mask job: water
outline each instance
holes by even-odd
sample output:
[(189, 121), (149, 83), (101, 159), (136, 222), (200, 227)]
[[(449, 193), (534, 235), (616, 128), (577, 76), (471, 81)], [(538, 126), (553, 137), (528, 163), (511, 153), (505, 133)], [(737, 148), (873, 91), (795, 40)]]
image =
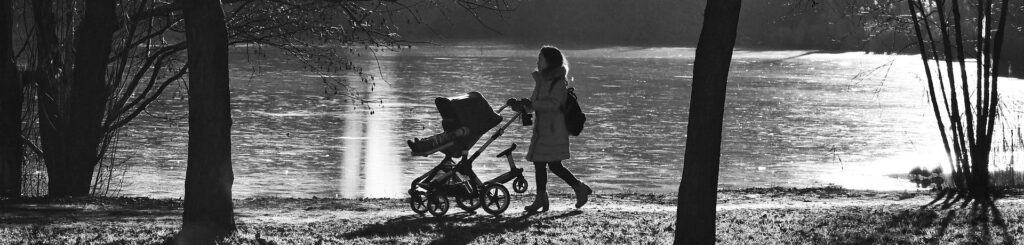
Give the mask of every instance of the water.
[[(528, 75), (535, 65), (537, 49), (503, 45), (474, 44), (465, 46), (421, 47), (394, 52), (377, 52), (377, 60), (362, 58), (356, 62), (375, 78), (372, 83), (352, 82), (352, 96), (326, 94), (321, 78), (273, 51), (257, 65), (260, 72), (254, 74), (254, 65), (246, 61), (241, 50), (234, 50), (232, 68), (234, 196), (240, 198), (255, 196), (402, 197), (410, 181), (437, 164), (442, 156), (411, 157), (404, 140), (440, 133), (439, 117), (433, 105), (434, 97), (459, 95), (479, 90), (496, 108), (508, 97), (528, 97), (533, 82)], [(914, 189), (909, 182), (891, 177), (917, 166), (939, 166), (943, 155), (927, 99), (918, 56), (865, 55), (860, 53), (815, 53), (807, 51), (740, 51), (735, 54), (728, 87), (720, 187), (817, 186), (836, 184), (850, 188), (887, 190)], [(572, 137), (572, 159), (565, 164), (599, 192), (675, 192), (681, 175), (694, 49), (688, 48), (642, 48), (614, 47), (566, 51), (571, 63), (570, 77), (589, 119), (581, 137)], [(173, 100), (155, 105), (128, 130), (129, 137), (123, 141), (135, 166), (128, 172), (124, 194), (174, 198), (183, 196), (187, 133), (185, 101)], [(514, 155), (533, 183), (533, 169), (524, 159), (531, 129), (516, 123), (475, 164), (477, 174), (486, 179), (508, 170), (504, 160), (491, 157), (514, 142), (523, 146)], [(1004, 101), (1018, 101), (1019, 80), (1003, 80)], [(570, 191), (561, 181), (552, 176), (550, 183), (554, 191)], [(353, 103), (352, 99), (373, 101), (367, 104)]]

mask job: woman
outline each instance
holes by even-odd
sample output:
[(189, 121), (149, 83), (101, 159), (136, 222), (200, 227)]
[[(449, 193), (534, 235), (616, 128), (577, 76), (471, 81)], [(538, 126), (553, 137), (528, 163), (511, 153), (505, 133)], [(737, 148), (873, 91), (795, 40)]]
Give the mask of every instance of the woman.
[(530, 213), (547, 211), (549, 207), (547, 188), (547, 168), (569, 184), (573, 188), (577, 198), (576, 207), (580, 208), (588, 201), (588, 195), (592, 193), (591, 188), (579, 180), (568, 170), (560, 162), (570, 158), (569, 135), (567, 130), (563, 111), (567, 96), (568, 82), (566, 78), (568, 67), (567, 61), (558, 48), (545, 46), (541, 48), (537, 63), (537, 70), (531, 73), (536, 85), (530, 99), (532, 103), (531, 108), (535, 113), (533, 134), (527, 157), (528, 161), (534, 162), (536, 170), (536, 186), (537, 192), (534, 202), (524, 209)]

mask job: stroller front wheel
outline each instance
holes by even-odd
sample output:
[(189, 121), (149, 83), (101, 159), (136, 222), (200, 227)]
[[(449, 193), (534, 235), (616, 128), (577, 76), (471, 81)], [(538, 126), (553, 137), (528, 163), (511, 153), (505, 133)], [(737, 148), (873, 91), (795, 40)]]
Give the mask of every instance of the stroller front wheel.
[(421, 191), (415, 190), (409, 190), (410, 197), (408, 201), (412, 210), (416, 213), (421, 215), (428, 212), (427, 201), (427, 197), (426, 193)]
[(528, 188), (528, 184), (527, 180), (523, 177), (519, 177), (514, 180), (512, 184), (513, 186), (513, 190), (517, 193), (522, 193), (526, 192)]
[(493, 215), (499, 215), (507, 209), (510, 202), (510, 196), (507, 188), (499, 184), (491, 185), (486, 187), (483, 199), (483, 207), (485, 211)]
[(436, 217), (440, 217), (444, 215), (448, 211), (449, 207), (449, 203), (448, 198), (442, 195), (435, 193), (427, 195), (427, 209), (432, 215)]

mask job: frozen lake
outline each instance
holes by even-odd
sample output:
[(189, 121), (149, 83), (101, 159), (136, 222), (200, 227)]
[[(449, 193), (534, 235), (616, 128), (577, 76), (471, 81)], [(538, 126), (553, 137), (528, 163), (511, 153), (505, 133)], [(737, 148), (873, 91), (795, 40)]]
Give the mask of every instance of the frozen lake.
[[(536, 64), (537, 48), (501, 45), (477, 44), (461, 46), (421, 47), (394, 52), (378, 52), (375, 60), (366, 55), (355, 62), (375, 77), (370, 85), (356, 80), (350, 83), (355, 97), (376, 102), (362, 105), (341, 96), (325, 96), (322, 78), (272, 51), (259, 65), (261, 72), (256, 73), (237, 48), (233, 54), (232, 74), (234, 197), (268, 196), (323, 197), (402, 197), (411, 181), (441, 160), (441, 153), (428, 157), (411, 157), (404, 140), (432, 135), (442, 130), (432, 99), (479, 91), (497, 108), (508, 97), (528, 97), (533, 84), (529, 74)], [(728, 89), (720, 183), (721, 188), (782, 186), (799, 187), (833, 184), (859, 189), (898, 190), (915, 188), (907, 181), (890, 177), (918, 166), (932, 167), (946, 164), (926, 95), (919, 56), (868, 55), (861, 53), (818, 53), (807, 51), (739, 51), (735, 53)], [(572, 158), (565, 165), (599, 192), (676, 192), (681, 175), (694, 48), (650, 48), (612, 47), (565, 51), (571, 62), (570, 76), (589, 121), (581, 136), (572, 138)], [(178, 198), (183, 196), (188, 121), (183, 118), (186, 101), (174, 100), (151, 106), (151, 115), (142, 116), (126, 131), (131, 136), (121, 141), (135, 165), (129, 170), (122, 195)], [(477, 174), (486, 180), (508, 170), (504, 160), (491, 157), (514, 142), (522, 147), (514, 155), (533, 183), (533, 166), (524, 160), (531, 130), (516, 123), (475, 164)], [(1000, 79), (1004, 102), (1011, 111), (1020, 108), (1021, 80)], [(570, 191), (561, 181), (551, 176), (554, 191)]]

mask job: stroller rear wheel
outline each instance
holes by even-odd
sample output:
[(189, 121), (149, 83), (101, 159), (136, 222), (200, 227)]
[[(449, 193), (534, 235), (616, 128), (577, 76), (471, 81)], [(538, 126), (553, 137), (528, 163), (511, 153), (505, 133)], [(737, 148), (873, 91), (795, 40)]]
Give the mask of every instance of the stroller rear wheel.
[(428, 210), (426, 203), (427, 203), (427, 197), (426, 193), (421, 191), (415, 190), (410, 190), (409, 192), (410, 196), (409, 201), (410, 206), (413, 211), (418, 214), (425, 214)]
[(448, 198), (442, 195), (436, 193), (432, 193), (427, 195), (427, 208), (430, 213), (436, 217), (442, 216), (448, 211), (449, 207), (449, 203)]
[(498, 215), (505, 211), (508, 207), (510, 201), (510, 197), (507, 188), (502, 185), (494, 184), (496, 185), (490, 185), (485, 188), (485, 192), (483, 198), (483, 207), (485, 211), (493, 215)]
[(517, 193), (522, 193), (526, 192), (528, 188), (528, 184), (527, 180), (523, 177), (517, 177), (513, 182), (513, 190)]
[(456, 197), (456, 204), (462, 209), (468, 212), (474, 213), (474, 211), (482, 206), (481, 197), (479, 196), (474, 196), (470, 197)]

